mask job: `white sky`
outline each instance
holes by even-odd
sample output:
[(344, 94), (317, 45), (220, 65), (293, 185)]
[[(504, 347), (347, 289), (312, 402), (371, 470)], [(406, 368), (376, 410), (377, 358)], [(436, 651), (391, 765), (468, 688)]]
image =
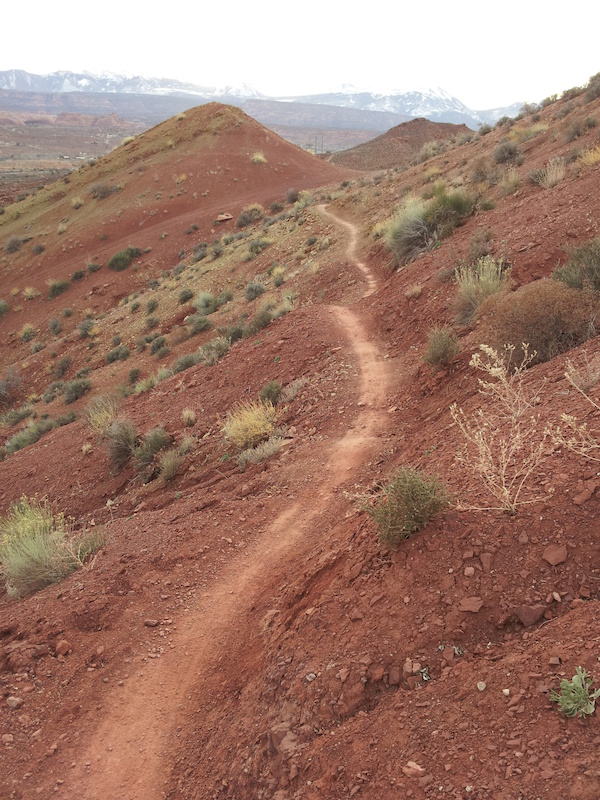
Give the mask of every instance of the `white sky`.
[(473, 109), (486, 109), (523, 101), (538, 101), (549, 95), (585, 82), (600, 69), (597, 41), (600, 28), (600, 4), (573, 0), (553, 12), (549, 3), (532, 0), (481, 0), (410, 2), (399, 0), (324, 0), (314, 3), (284, 0), (198, 0), (194, 3), (141, 3), (134, 0), (104, 0), (100, 3), (87, 4), (73, 0), (50, 4), (47, 0), (31, 0), (27, 3), (3, 3), (1, 19), (3, 33), (0, 51), (0, 70), (16, 68), (40, 74), (61, 70), (122, 73), (177, 79), (210, 86), (247, 83), (266, 95), (294, 95), (334, 90), (345, 83), (377, 92), (440, 86)]

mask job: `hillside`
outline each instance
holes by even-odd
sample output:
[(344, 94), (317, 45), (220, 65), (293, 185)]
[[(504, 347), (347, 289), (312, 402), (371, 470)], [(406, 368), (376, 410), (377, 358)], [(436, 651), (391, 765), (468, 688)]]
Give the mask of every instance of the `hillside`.
[[(0, 396), (3, 400), (0, 516), (24, 498), (43, 498), (73, 521), (68, 533), (77, 566), (65, 579), (17, 599), (0, 589), (0, 795), (26, 800), (53, 794), (67, 798), (286, 800), (411, 798), (596, 800), (600, 793), (597, 763), (598, 713), (569, 719), (549, 695), (583, 666), (598, 687), (598, 464), (555, 439), (562, 412), (587, 423), (586, 454), (595, 456), (599, 434), (598, 340), (593, 323), (600, 305), (593, 276), (577, 283), (577, 257), (595, 276), (600, 220), (600, 93), (593, 84), (522, 116), (453, 142), (419, 165), (358, 173), (312, 158), (231, 107), (204, 107), (168, 121), (1, 214)], [(418, 531), (399, 530), (396, 543), (382, 537), (390, 480), (401, 466), (439, 477), (452, 499)], [(241, 405), (261, 397), (276, 401), (262, 451), (243, 449), (231, 432)], [(497, 365), (485, 372), (470, 361), (482, 344), (520, 346), (526, 333), (538, 349), (536, 361), (516, 375)], [(480, 269), (490, 256), (501, 289), (476, 308), (461, 306), (457, 272)], [(436, 328), (453, 344), (442, 361), (424, 362)], [(484, 466), (461, 432), (461, 422), (491, 444)], [(503, 453), (511, 510), (492, 476)], [(114, 272), (108, 260), (126, 247), (136, 248), (128, 266)], [(55, 297), (46, 280), (67, 282)]]
[(424, 145), (431, 143), (442, 143), (452, 139), (469, 138), (474, 134), (464, 125), (434, 122), (421, 117), (398, 125), (375, 138), (343, 152), (333, 154), (330, 161), (336, 165), (358, 170), (390, 169), (395, 167), (408, 165), (419, 157)]

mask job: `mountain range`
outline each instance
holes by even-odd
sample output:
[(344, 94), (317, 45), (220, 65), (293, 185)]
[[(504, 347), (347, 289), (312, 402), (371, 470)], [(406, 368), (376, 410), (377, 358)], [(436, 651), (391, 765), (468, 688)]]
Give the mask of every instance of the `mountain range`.
[[(56, 93), (78, 93), (139, 95), (162, 97), (194, 98), (194, 105), (216, 100), (245, 108), (246, 102), (252, 101), (254, 106), (276, 102), (289, 107), (296, 104), (351, 109), (358, 112), (376, 112), (387, 116), (363, 126), (362, 117), (354, 116), (350, 124), (354, 127), (368, 127), (382, 131), (402, 121), (416, 117), (425, 117), (433, 121), (462, 123), (474, 129), (485, 123), (494, 123), (502, 116), (515, 116), (522, 105), (518, 102), (508, 107), (483, 110), (470, 109), (458, 99), (441, 88), (393, 92), (389, 94), (374, 93), (347, 86), (336, 92), (295, 96), (267, 97), (246, 84), (218, 88), (163, 78), (153, 78), (105, 73), (98, 75), (86, 72), (59, 71), (46, 75), (37, 75), (21, 70), (13, 69), (0, 72), (0, 90), (13, 92)], [(285, 107), (279, 110), (282, 117), (278, 124), (285, 124)]]

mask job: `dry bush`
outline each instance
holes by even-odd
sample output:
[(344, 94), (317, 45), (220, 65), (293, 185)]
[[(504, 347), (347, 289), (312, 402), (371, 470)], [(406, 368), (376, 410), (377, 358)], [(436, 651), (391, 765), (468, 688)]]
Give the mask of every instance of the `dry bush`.
[(532, 183), (536, 184), (543, 188), (548, 189), (553, 187), (564, 179), (566, 172), (566, 167), (563, 157), (555, 157), (550, 160), (546, 166), (531, 173), (529, 177)]
[(478, 475), (487, 491), (499, 504), (495, 509), (514, 513), (519, 505), (539, 499), (530, 495), (528, 483), (547, 454), (546, 442), (549, 434), (541, 428), (539, 414), (536, 410), (538, 399), (537, 386), (528, 391), (523, 383), (524, 372), (533, 361), (534, 355), (525, 343), (522, 347), (523, 356), (513, 369), (508, 365), (515, 363), (515, 347), (509, 346), (500, 352), (486, 345), (480, 345), (480, 352), (471, 358), (471, 366), (484, 374), (485, 378), (478, 378), (479, 392), (487, 402), (469, 417), (454, 403), (450, 410), (454, 421), (465, 438), (465, 447), (457, 456), (457, 460)]
[(134, 450), (133, 456), (134, 462), (134, 469), (139, 474), (144, 473), (152, 467), (156, 454), (170, 446), (173, 438), (166, 432), (162, 426), (157, 426), (146, 433), (142, 441)]
[(463, 265), (454, 270), (458, 286), (458, 291), (454, 304), (457, 323), (466, 324), (472, 320), (477, 310), (485, 299), (499, 292), (508, 287), (510, 280), (510, 270), (502, 259), (496, 260), (490, 255), (481, 258), (473, 265)]
[(184, 460), (184, 455), (177, 447), (166, 451), (160, 455), (159, 462), (159, 476), (165, 483), (169, 482), (175, 478), (179, 471)]
[(277, 413), (273, 405), (269, 402), (257, 402), (251, 401), (238, 405), (228, 413), (223, 430), (225, 437), (241, 450), (253, 447), (268, 439), (273, 432), (277, 418)]
[(196, 414), (194, 409), (187, 407), (182, 410), (181, 416), (182, 422), (185, 427), (193, 427), (196, 422)]
[(567, 265), (555, 269), (552, 276), (555, 280), (561, 281), (571, 288), (581, 290), (585, 289), (600, 293), (600, 237), (596, 237), (570, 249)]
[(248, 463), (256, 464), (266, 460), (280, 451), (284, 439), (280, 436), (275, 435), (270, 437), (265, 441), (254, 447), (243, 450), (237, 457), (236, 462), (241, 469), (245, 469)]
[[(581, 421), (573, 415), (562, 413), (561, 418), (562, 425), (546, 429), (555, 445), (569, 450), (592, 461), (600, 462), (600, 442), (597, 435), (591, 434), (586, 423)], [(600, 360), (596, 354), (591, 363), (588, 359), (587, 353), (584, 353), (584, 365), (583, 369), (575, 367), (571, 361), (567, 361), (566, 379), (587, 401), (594, 414), (600, 413), (600, 405), (589, 396), (588, 391), (600, 380)]]
[(481, 317), (486, 317), (485, 324), (488, 328), (487, 337), (498, 350), (506, 343), (514, 347), (517, 359), (521, 361), (524, 355), (522, 343), (527, 341), (531, 352), (536, 351), (531, 364), (544, 362), (582, 343), (595, 335), (594, 321), (598, 311), (599, 302), (593, 295), (570, 288), (558, 281), (547, 279), (542, 279), (523, 286), (515, 292), (494, 295), (484, 302), (480, 309)]
[(106, 432), (107, 447), (109, 460), (112, 468), (118, 472), (122, 470), (132, 457), (137, 443), (137, 435), (133, 424), (127, 420), (121, 421), (114, 421), (109, 427)]
[(500, 182), (501, 189), (504, 195), (509, 195), (514, 193), (520, 186), (520, 177), (518, 171), (514, 168), (510, 168), (503, 176)]
[(87, 407), (85, 411), (84, 419), (85, 423), (93, 432), (102, 437), (116, 419), (120, 403), (117, 397), (111, 396), (100, 396), (93, 399)]
[(382, 486), (380, 495), (375, 506), (365, 506), (366, 511), (376, 523), (379, 537), (384, 544), (394, 547), (403, 539), (423, 528), (430, 520), (448, 508), (451, 501), (450, 493), (444, 483), (435, 475), (429, 475), (417, 469), (409, 467), (401, 467), (390, 481)]

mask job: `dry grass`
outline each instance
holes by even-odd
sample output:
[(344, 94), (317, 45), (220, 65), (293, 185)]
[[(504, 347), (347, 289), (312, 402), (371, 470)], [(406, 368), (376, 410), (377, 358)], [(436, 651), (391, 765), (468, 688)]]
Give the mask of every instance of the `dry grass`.
[(424, 362), (428, 364), (435, 371), (447, 368), (459, 351), (459, 343), (458, 338), (452, 330), (446, 327), (435, 327), (429, 331), (428, 340), (428, 344), (423, 357)]
[(193, 427), (196, 422), (196, 413), (194, 409), (188, 407), (183, 409), (181, 415), (182, 422), (185, 427)]
[(269, 438), (273, 431), (277, 420), (277, 412), (271, 403), (256, 402), (252, 401), (240, 404), (228, 413), (223, 430), (226, 439), (233, 443), (240, 451), (256, 446)]
[(120, 403), (118, 398), (114, 396), (101, 396), (93, 399), (87, 407), (85, 412), (84, 419), (86, 425), (96, 434), (103, 437), (108, 429), (117, 418)]
[(548, 189), (554, 187), (564, 179), (566, 172), (565, 160), (561, 157), (555, 157), (549, 161), (545, 167), (534, 172), (530, 176), (532, 182), (537, 184), (543, 188)]
[(596, 146), (596, 147), (584, 150), (579, 156), (578, 161), (584, 166), (588, 167), (594, 165), (600, 161), (600, 145)]
[(270, 437), (265, 441), (254, 447), (243, 450), (237, 457), (236, 461), (239, 467), (244, 469), (248, 463), (256, 464), (266, 460), (280, 451), (282, 445), (285, 440), (280, 436), (275, 435)]
[(479, 258), (475, 265), (460, 266), (454, 271), (458, 285), (458, 292), (454, 304), (457, 323), (466, 324), (472, 320), (477, 310), (484, 300), (508, 287), (510, 279), (510, 270), (502, 259), (496, 260), (490, 255)]

